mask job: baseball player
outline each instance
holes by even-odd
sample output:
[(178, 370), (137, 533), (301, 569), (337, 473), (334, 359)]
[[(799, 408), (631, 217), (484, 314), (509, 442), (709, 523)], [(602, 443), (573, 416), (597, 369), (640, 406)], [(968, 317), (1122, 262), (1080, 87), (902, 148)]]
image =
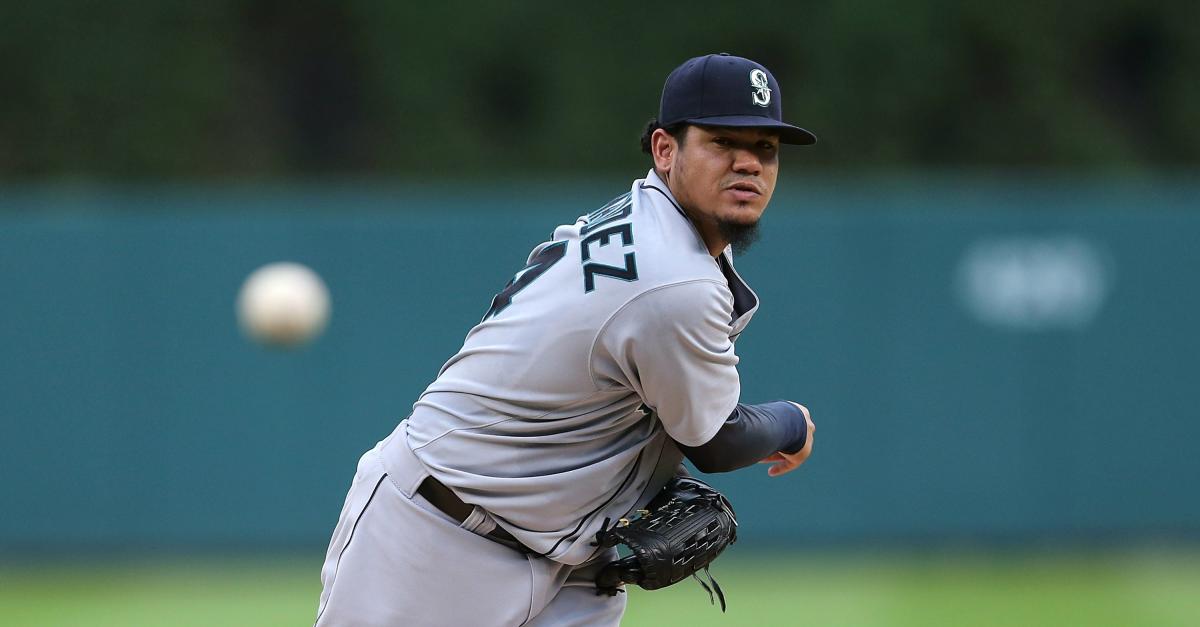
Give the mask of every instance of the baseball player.
[(396, 429), (361, 459), (324, 562), (317, 625), (617, 625), (628, 595), (597, 595), (596, 570), (616, 558), (614, 548), (598, 549), (595, 538), (605, 525), (645, 505), (681, 468), (685, 456), (702, 472), (722, 472), (765, 461), (774, 477), (798, 467), (811, 453), (813, 425), (805, 407), (789, 401), (742, 405), (734, 342), (759, 306), (758, 298), (734, 269), (731, 248), (747, 243), (776, 186), (780, 143), (812, 144), (814, 135), (782, 121), (779, 86), (766, 67), (744, 58), (722, 54), (691, 58), (667, 76), (658, 112), (641, 139), (654, 167), (624, 193), (566, 226), (531, 251), (527, 263), (495, 297), (484, 315)]

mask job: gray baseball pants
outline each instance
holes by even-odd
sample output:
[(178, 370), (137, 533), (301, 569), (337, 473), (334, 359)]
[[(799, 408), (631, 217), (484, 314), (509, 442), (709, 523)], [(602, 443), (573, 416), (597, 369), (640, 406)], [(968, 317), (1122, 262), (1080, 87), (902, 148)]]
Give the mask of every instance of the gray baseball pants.
[(434, 507), (415, 490), (427, 473), (415, 458), (398, 475), (385, 473), (376, 448), (362, 456), (329, 547), (321, 573), (322, 587), (316, 627), (469, 626), (595, 626), (618, 625), (625, 608), (626, 595), (597, 595), (593, 581), (597, 569), (615, 556), (615, 550), (576, 568), (515, 550), (484, 536), (495, 523), (479, 508), (461, 524)]

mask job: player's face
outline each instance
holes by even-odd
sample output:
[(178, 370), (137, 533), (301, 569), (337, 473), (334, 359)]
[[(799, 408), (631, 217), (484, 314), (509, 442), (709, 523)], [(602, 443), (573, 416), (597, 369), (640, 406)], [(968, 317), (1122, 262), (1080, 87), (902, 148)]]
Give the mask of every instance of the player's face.
[(779, 143), (778, 135), (765, 129), (688, 126), (684, 140), (670, 157), (668, 168), (669, 185), (677, 200), (689, 213), (709, 244), (713, 243), (709, 236), (720, 223), (738, 226), (751, 226), (759, 220), (773, 193), (777, 179)]

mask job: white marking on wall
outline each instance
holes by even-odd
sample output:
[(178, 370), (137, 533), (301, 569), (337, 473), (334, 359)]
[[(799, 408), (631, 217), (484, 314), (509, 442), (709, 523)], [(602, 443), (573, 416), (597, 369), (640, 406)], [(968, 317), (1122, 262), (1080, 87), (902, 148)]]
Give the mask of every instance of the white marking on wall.
[(1080, 235), (1063, 234), (1048, 236), (1009, 236), (980, 239), (969, 245), (959, 263), (957, 281), (958, 295), (963, 306), (976, 320), (987, 325), (1022, 331), (1086, 328), (1101, 311), (1110, 290), (1110, 266), (1099, 245)]

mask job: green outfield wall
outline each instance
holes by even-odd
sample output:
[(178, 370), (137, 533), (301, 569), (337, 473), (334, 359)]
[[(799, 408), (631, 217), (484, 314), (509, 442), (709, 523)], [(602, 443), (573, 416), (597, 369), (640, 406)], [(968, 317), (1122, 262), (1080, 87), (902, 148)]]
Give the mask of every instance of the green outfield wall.
[[(628, 184), (615, 180), (543, 186), (368, 186), (53, 188), (0, 188), (0, 551), (316, 547), (327, 541), (360, 453), (391, 431), (505, 282), (553, 227), (604, 203)], [(818, 426), (816, 454), (800, 473), (769, 480), (760, 466), (712, 478), (734, 497), (746, 543), (802, 543), (1143, 539), (1200, 533), (1200, 425), (1194, 399), (1200, 375), (1200, 211), (1200, 185), (1190, 182), (1032, 179), (789, 179), (765, 217), (762, 239), (738, 264), (764, 304), (739, 343), (745, 401), (796, 398), (812, 407)], [(234, 322), (234, 299), (240, 283), (253, 268), (278, 259), (305, 262), (323, 275), (333, 293), (333, 319), (325, 335), (302, 351), (278, 352), (246, 342)]]

